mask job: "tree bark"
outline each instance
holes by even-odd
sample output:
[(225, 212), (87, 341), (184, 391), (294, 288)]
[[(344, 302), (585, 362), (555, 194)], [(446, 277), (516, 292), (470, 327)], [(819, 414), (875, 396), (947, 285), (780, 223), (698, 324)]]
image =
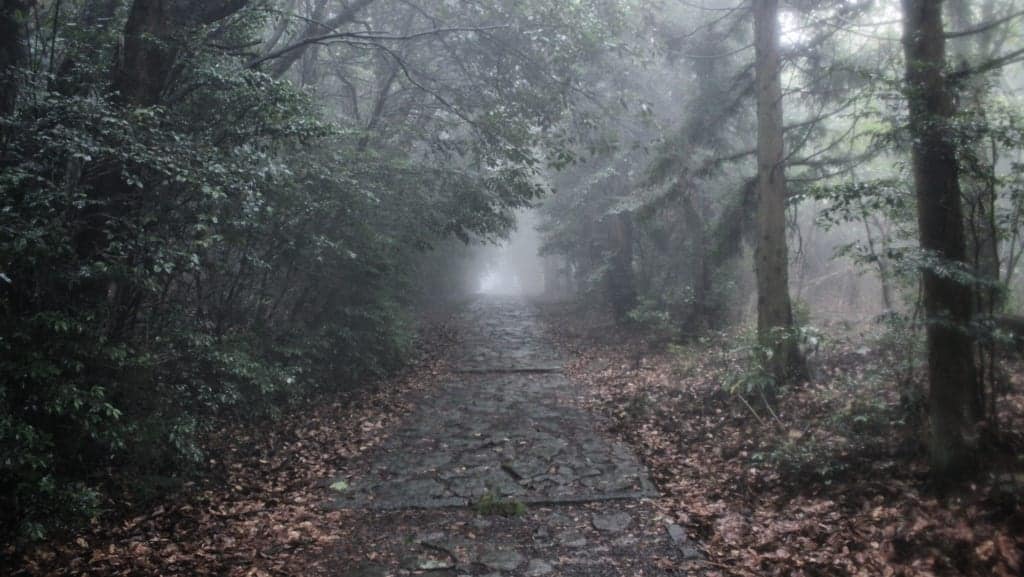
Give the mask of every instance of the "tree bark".
[(0, 116), (10, 115), (15, 110), (19, 89), (19, 82), (14, 69), (25, 64), (28, 58), (28, 53), (24, 37), (24, 23), (28, 17), (28, 12), (34, 2), (30, 0), (0, 0)]
[(701, 333), (705, 327), (710, 324), (708, 299), (710, 292), (710, 273), (708, 265), (708, 248), (706, 240), (704, 219), (698, 209), (696, 196), (697, 192), (692, 189), (682, 194), (682, 209), (687, 235), (691, 245), (690, 250), (690, 273), (692, 278), (693, 300), (684, 325), (681, 329), (684, 333), (696, 335)]
[(624, 320), (629, 312), (636, 306), (636, 295), (633, 274), (633, 227), (630, 212), (623, 211), (609, 216), (611, 255), (612, 260), (608, 278), (608, 289), (613, 311), (617, 320)]
[(758, 141), (757, 150), (758, 178), (757, 241), (755, 252), (755, 268), (758, 293), (758, 334), (762, 345), (770, 347), (772, 352), (770, 364), (777, 385), (800, 379), (804, 374), (804, 364), (790, 332), (793, 326), (792, 311), (788, 283), (788, 254), (785, 225), (785, 204), (787, 193), (784, 169), (783, 117), (778, 22), (778, 0), (753, 0), (755, 36)]
[[(941, 0), (903, 0), (905, 71), (912, 149), (913, 180), (917, 199), (920, 245), (924, 252), (949, 264), (966, 268), (965, 236), (957, 155), (947, 126), (954, 113), (953, 99), (946, 80), (946, 59)], [(930, 465), (937, 479), (950, 480), (967, 474), (973, 465), (977, 442), (978, 409), (976, 372), (971, 338), (967, 331), (972, 318), (972, 292), (969, 287), (946, 275), (938, 275), (934, 267), (927, 267), (922, 271), (927, 330), (930, 430)]]
[(114, 85), (123, 103), (139, 106), (152, 106), (160, 103), (164, 91), (172, 80), (176, 58), (181, 47), (182, 37), (190, 28), (214, 23), (232, 15), (246, 6), (249, 0), (222, 0), (213, 2), (197, 0), (135, 0), (130, 8), (124, 32), (123, 53), (114, 73)]

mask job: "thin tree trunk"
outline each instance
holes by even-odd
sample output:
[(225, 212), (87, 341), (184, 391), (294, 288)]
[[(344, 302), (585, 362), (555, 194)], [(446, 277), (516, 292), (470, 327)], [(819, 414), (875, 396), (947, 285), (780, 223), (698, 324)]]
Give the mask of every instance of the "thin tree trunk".
[(635, 305), (636, 298), (632, 267), (633, 255), (633, 239), (632, 220), (629, 212), (624, 211), (617, 214), (611, 215), (609, 224), (612, 255), (612, 262), (608, 277), (609, 296), (616, 319), (622, 321)]
[(792, 309), (788, 286), (788, 258), (785, 223), (786, 184), (784, 170), (783, 114), (780, 69), (778, 22), (778, 0), (753, 0), (755, 33), (758, 139), (757, 153), (758, 178), (757, 244), (755, 252), (755, 268), (758, 293), (758, 334), (762, 344), (772, 347), (771, 368), (778, 385), (802, 378), (805, 372), (803, 361), (790, 332), (792, 328)]
[(707, 253), (708, 249), (704, 232), (704, 221), (696, 205), (696, 191), (686, 191), (682, 196), (682, 206), (685, 225), (687, 234), (691, 242), (690, 272), (692, 276), (693, 296), (693, 301), (685, 327), (681, 327), (685, 333), (697, 335), (709, 324), (708, 313), (709, 277)]
[(24, 37), (24, 23), (28, 16), (28, 12), (33, 2), (29, 0), (0, 0), (0, 115), (5, 116), (11, 114), (15, 109), (20, 84), (14, 69), (25, 64), (28, 58), (28, 53)]
[[(947, 126), (954, 112), (952, 96), (947, 85), (945, 44), (941, 0), (904, 0), (904, 44), (910, 127), (913, 136), (912, 155), (913, 179), (917, 198), (920, 244), (926, 253), (947, 263), (964, 266), (966, 258), (964, 227), (957, 159)], [(973, 465), (978, 436), (976, 426), (980, 417), (972, 339), (967, 332), (972, 316), (971, 288), (946, 275), (937, 274), (934, 266), (923, 269), (924, 303), (927, 327), (930, 428), (930, 461), (933, 474), (939, 479), (947, 480), (967, 474)]]

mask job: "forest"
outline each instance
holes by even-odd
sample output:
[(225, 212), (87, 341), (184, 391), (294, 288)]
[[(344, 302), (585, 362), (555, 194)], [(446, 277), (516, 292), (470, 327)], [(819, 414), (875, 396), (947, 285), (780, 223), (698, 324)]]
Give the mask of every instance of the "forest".
[(463, 576), (1012, 576), (1024, 573), (1024, 215), (1024, 4), (1006, 0), (0, 0), (0, 575)]

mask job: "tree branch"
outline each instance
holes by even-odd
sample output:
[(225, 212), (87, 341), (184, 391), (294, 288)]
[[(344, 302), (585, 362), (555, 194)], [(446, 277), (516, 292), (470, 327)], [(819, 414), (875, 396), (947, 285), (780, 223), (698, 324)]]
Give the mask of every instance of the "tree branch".
[(974, 75), (981, 74), (994, 70), (999, 69), (1019, 61), (1024, 60), (1024, 47), (1010, 52), (999, 57), (991, 59), (969, 68), (961, 69), (952, 75), (952, 80), (960, 80)]
[[(341, 27), (354, 21), (361, 11), (377, 0), (355, 0), (336, 15), (324, 23), (314, 22), (309, 22), (303, 32), (300, 40), (278, 51), (280, 54), (273, 58), (281, 58), (276, 64), (270, 75), (275, 78), (279, 78), (285, 74), (295, 62), (299, 60), (307, 47), (313, 43), (306, 40), (323, 30), (335, 32)], [(270, 59), (265, 57), (260, 62), (264, 62)]]
[(247, 67), (255, 68), (263, 63), (289, 54), (313, 44), (323, 44), (333, 41), (345, 42), (352, 41), (378, 42), (383, 41), (409, 41), (424, 37), (456, 32), (477, 32), (508, 27), (504, 25), (480, 28), (462, 27), (442, 28), (405, 35), (391, 35), (383, 33), (353, 32), (335, 32), (307, 38), (301, 41), (274, 51), (251, 62)]
[(960, 31), (948, 32), (944, 35), (946, 39), (952, 39), (982, 33), (990, 30), (1024, 15), (1024, 10), (1020, 10), (1004, 17), (988, 22), (980, 24), (978, 26)]

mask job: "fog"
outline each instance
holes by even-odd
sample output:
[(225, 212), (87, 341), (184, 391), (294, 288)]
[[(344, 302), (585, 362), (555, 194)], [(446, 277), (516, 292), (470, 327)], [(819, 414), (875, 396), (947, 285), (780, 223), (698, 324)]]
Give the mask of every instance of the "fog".
[[(235, 471), (209, 457), (277, 454), (273, 471), (295, 470), (291, 432), (267, 436), (276, 448), (224, 448), (218, 442), (261, 442), (241, 428), (303, 421), (302, 407), (366, 408), (364, 425), (310, 434), (345, 442), (344, 457), (303, 469), (324, 475), (368, 447), (396, 413), (410, 381), (430, 396), (423, 363), (475, 356), (506, 361), (554, 351), (552, 332), (584, 320), (610, 339), (634, 339), (591, 385), (637, 395), (606, 414), (640, 413), (649, 402), (637, 376), (669, 375), (656, 386), (681, 387), (685, 353), (724, 372), (673, 398), (726, 403), (714, 413), (742, 425), (754, 422), (788, 438), (779, 448), (731, 447), (757, 463), (735, 463), (744, 487), (779, 481), (781, 471), (752, 480), (755, 470), (832, 447), (896, 424), (922, 462), (890, 467), (955, 479), (991, 444), (1020, 449), (1024, 435), (1000, 440), (1013, 393), (1024, 315), (1024, 11), (1019, 0), (7, 0), (0, 2), (0, 328), (0, 533), (30, 544), (116, 511), (174, 520), (185, 508), (155, 506), (168, 476), (192, 484), (203, 471)], [(134, 567), (138, 574), (226, 574), (231, 559), (259, 560), (253, 551), (304, 551), (319, 539), (297, 532), (293, 519), (262, 523), (287, 540), (246, 546), (216, 567)], [(814, 354), (824, 335), (834, 343), (836, 375), (852, 364), (842, 350), (878, 350), (873, 367), (818, 395)], [(56, 574), (61, 563), (80, 569), (109, 556), (75, 543), (33, 574)], [(507, 481), (587, 487), (562, 477), (592, 468), (571, 461)], [(207, 545), (174, 549), (172, 533), (121, 549), (198, 560)], [(990, 537), (955, 549), (985, 557), (972, 567), (999, 575), (993, 559), (1015, 545)], [(857, 418), (846, 430), (820, 435), (801, 419), (841, 408)], [(400, 571), (484, 572), (449, 551), (451, 560), (425, 559)], [(528, 394), (558, 391), (563, 363), (533, 363), (552, 382)], [(768, 545), (747, 545), (713, 559), (768, 558)], [(507, 463), (481, 468), (451, 461), (450, 470), (504, 475)], [(312, 491), (323, 479), (302, 478), (270, 483)], [(804, 566), (810, 574), (846, 570), (822, 558)], [(468, 479), (445, 498), (485, 488), (483, 479)], [(772, 405), (789, 391), (809, 392), (783, 411)], [(488, 327), (522, 324), (505, 334), (470, 325), (491, 313)], [(262, 504), (312, 502), (253, 492)], [(189, 507), (198, 516), (213, 510), (235, 511), (224, 503)], [(477, 387), (524, 384), (517, 378), (495, 378)], [(659, 355), (662, 368), (645, 372), (642, 359)], [(111, 573), (133, 572), (110, 552)], [(913, 570), (953, 574), (931, 562)], [(698, 521), (705, 535), (723, 519)], [(846, 552), (900, 550), (857, 545)], [(660, 447), (689, 447), (677, 436)], [(748, 431), (721, 436), (747, 441)], [(816, 395), (817, 410), (800, 405)]]
[(543, 262), (540, 253), (540, 235), (536, 229), (537, 219), (536, 213), (530, 209), (516, 213), (516, 227), (508, 239), (497, 246), (485, 246), (479, 248), (478, 293), (488, 295), (539, 296), (545, 292), (545, 282)]

